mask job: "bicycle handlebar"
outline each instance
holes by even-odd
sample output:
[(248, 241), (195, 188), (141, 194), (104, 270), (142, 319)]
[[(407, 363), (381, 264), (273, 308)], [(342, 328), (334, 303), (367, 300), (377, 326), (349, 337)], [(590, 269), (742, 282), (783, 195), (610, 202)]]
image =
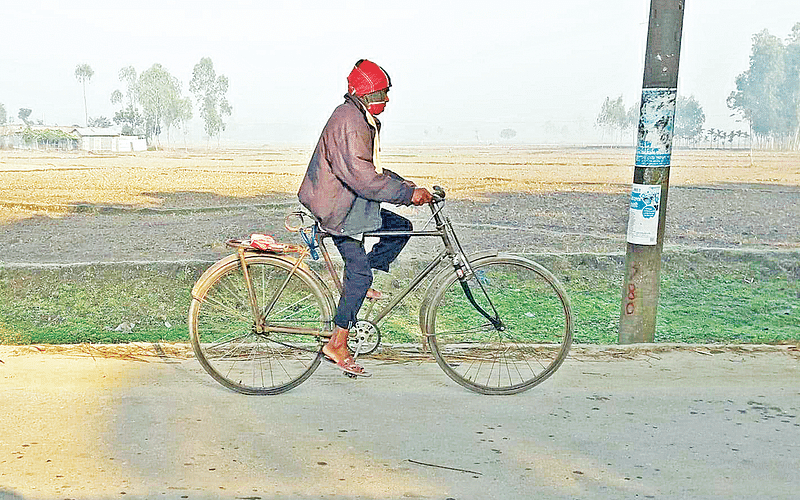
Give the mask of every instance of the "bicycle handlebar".
[(436, 185), (432, 188), (433, 190), (433, 194), (432, 192), (433, 201), (431, 202), (436, 203), (441, 202), (445, 199), (446, 194), (444, 190), (441, 186)]

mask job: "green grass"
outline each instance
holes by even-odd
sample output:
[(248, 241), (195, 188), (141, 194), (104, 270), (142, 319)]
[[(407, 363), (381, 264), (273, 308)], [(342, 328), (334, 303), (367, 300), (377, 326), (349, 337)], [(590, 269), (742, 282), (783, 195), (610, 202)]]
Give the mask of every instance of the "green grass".
[[(703, 279), (686, 279), (662, 274), (661, 293), (656, 321), (656, 342), (719, 343), (771, 343), (800, 341), (800, 300), (797, 283), (789, 283), (786, 278), (774, 278), (752, 283), (748, 283), (724, 277)], [(577, 318), (574, 342), (610, 344), (617, 342), (620, 310), (620, 290), (610, 288), (606, 290), (570, 290), (573, 308)]]
[[(192, 285), (199, 271), (190, 267), (126, 266), (84, 266), (55, 269), (0, 269), (0, 344), (28, 344), (113, 343), (186, 340), (187, 336), (186, 318)], [(129, 332), (125, 324), (133, 325)]]
[[(686, 253), (665, 253), (662, 267), (659, 304), (656, 321), (656, 342), (716, 343), (795, 343), (800, 341), (800, 254), (777, 254), (755, 255), (738, 252), (690, 252)], [(597, 257), (597, 261), (608, 260), (604, 263), (592, 262), (591, 256), (569, 268), (562, 263), (561, 267), (566, 269), (560, 277), (566, 282), (577, 320), (575, 342), (608, 344), (617, 343), (621, 299), (623, 258)]]
[(800, 299), (797, 282), (790, 283), (786, 277), (774, 277), (750, 281), (746, 278), (724, 276), (700, 279), (686, 279), (679, 276), (671, 276), (662, 281), (663, 298), (656, 327), (662, 332), (657, 340), (671, 342), (683, 341), (694, 342), (769, 343), (800, 340)]
[[(185, 341), (189, 338), (186, 323), (191, 287), (205, 266), (151, 265), (98, 265), (44, 269), (0, 268), (0, 344), (168, 342)], [(800, 253), (756, 254), (706, 251), (664, 254), (657, 325), (656, 342), (721, 343), (759, 343), (800, 342)], [(623, 257), (586, 255), (556, 256), (529, 256), (548, 267), (564, 284), (570, 296), (576, 321), (574, 342), (579, 343), (617, 344), (622, 282)], [(418, 309), (425, 287), (380, 324), (384, 342), (419, 342)], [(410, 269), (392, 272), (397, 286), (404, 286), (413, 274)], [(375, 284), (385, 290), (392, 286), (383, 275)], [(115, 330), (125, 323), (134, 325), (130, 332)]]

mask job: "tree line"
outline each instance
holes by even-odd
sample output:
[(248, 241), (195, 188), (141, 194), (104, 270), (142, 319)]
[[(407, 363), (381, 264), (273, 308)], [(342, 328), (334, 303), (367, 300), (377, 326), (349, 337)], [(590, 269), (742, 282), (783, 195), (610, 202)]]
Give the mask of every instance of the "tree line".
[[(702, 107), (693, 95), (686, 97), (680, 95), (677, 97), (674, 128), (674, 136), (676, 141), (681, 142), (685, 145), (695, 147), (706, 141), (715, 144), (718, 133), (716, 129), (704, 130), (705, 116)], [(604, 133), (609, 132), (613, 135), (616, 142), (624, 142), (625, 137), (633, 141), (634, 136), (625, 133), (634, 130), (638, 127), (640, 107), (639, 101), (626, 109), (622, 95), (614, 99), (606, 98), (596, 119), (596, 123)]]
[[(753, 146), (761, 148), (795, 150), (800, 148), (800, 23), (796, 23), (785, 41), (764, 30), (754, 35), (751, 55), (748, 69), (735, 78), (736, 90), (729, 95), (726, 101), (727, 106), (747, 124), (749, 130), (725, 130), (713, 128), (704, 129), (705, 115), (701, 105), (693, 96), (677, 98), (674, 127), (675, 142), (689, 147), (708, 146), (715, 148)], [(622, 142), (628, 130), (637, 129), (639, 117), (639, 102), (626, 109), (622, 96), (615, 99), (607, 97), (603, 103), (595, 122), (605, 133), (610, 132), (618, 142)]]
[[(183, 96), (181, 82), (160, 64), (155, 64), (140, 74), (130, 65), (119, 70), (118, 78), (124, 85), (124, 90), (114, 90), (111, 95), (111, 102), (120, 106), (113, 119), (118, 124), (123, 125), (122, 134), (137, 135), (144, 135), (150, 144), (166, 130), (168, 143), (171, 127), (183, 129), (193, 116), (193, 107), (191, 98)], [(229, 85), (228, 77), (221, 75), (217, 75), (211, 58), (203, 58), (193, 67), (193, 75), (189, 85), (189, 90), (199, 108), (205, 131), (209, 138), (218, 137), (227, 128), (223, 117), (231, 115), (232, 108), (226, 97)]]
[[(165, 131), (168, 144), (171, 128), (186, 129), (186, 125), (193, 117), (194, 108), (192, 98), (197, 106), (208, 138), (219, 137), (226, 127), (225, 117), (231, 115), (232, 108), (226, 96), (230, 84), (226, 76), (216, 74), (211, 58), (203, 58), (193, 67), (193, 74), (188, 86), (191, 97), (184, 96), (181, 82), (160, 64), (156, 64), (139, 74), (133, 66), (127, 66), (120, 69), (118, 77), (124, 88), (115, 90), (110, 95), (111, 104), (120, 106), (113, 118), (113, 122), (122, 126), (122, 135), (145, 136), (149, 145), (160, 145), (161, 136)], [(77, 64), (74, 75), (82, 87), (86, 126), (107, 127), (113, 124), (105, 115), (89, 119), (86, 89), (95, 73), (89, 64)], [(18, 116), (29, 128), (32, 123), (29, 119), (32, 111), (27, 108), (20, 108)], [(4, 105), (0, 102), (0, 126), (9, 120)]]

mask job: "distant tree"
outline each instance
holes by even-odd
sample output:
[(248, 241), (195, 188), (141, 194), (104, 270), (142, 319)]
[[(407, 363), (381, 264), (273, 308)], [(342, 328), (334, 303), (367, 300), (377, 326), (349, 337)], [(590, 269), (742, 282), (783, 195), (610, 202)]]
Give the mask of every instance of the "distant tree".
[(733, 149), (733, 143), (734, 139), (738, 136), (736, 131), (728, 131), (726, 139), (727, 141), (730, 149)]
[(136, 94), (138, 81), (137, 78), (137, 72), (133, 66), (127, 66), (120, 69), (118, 75), (119, 81), (126, 83), (127, 102), (128, 106), (135, 106), (137, 98)]
[(686, 97), (679, 95), (677, 98), (675, 120), (675, 127), (674, 134), (677, 138), (684, 139), (686, 143), (695, 142), (701, 139), (705, 117), (702, 107), (693, 95)]
[(48, 147), (69, 148), (78, 141), (77, 136), (58, 130), (48, 129), (48, 128), (33, 130), (29, 127), (22, 132), (22, 139), (25, 144), (40, 147), (44, 146)]
[(18, 113), (18, 117), (26, 124), (24, 125), (30, 126), (32, 122), (29, 121), (29, 118), (32, 112), (32, 110), (27, 108), (20, 108)]
[(514, 138), (517, 134), (516, 130), (509, 128), (507, 128), (500, 131), (500, 138), (508, 140)]
[(723, 140), (726, 134), (722, 129), (718, 129), (711, 127), (713, 128), (708, 129), (707, 134), (706, 134), (710, 143), (711, 148), (715, 148), (715, 146), (719, 141)]
[(625, 121), (626, 125), (625, 129), (629, 128), (634, 129), (638, 128), (639, 117), (641, 104), (638, 100), (627, 110)]
[(136, 94), (141, 107), (145, 125), (145, 134), (149, 142), (160, 137), (162, 126), (167, 127), (171, 126), (175, 119), (175, 109), (182, 107), (176, 102), (182, 100), (181, 95), (180, 82), (159, 64), (154, 64), (151, 68), (143, 72), (139, 77)]
[(750, 138), (750, 134), (746, 131), (738, 130), (736, 132), (738, 140), (737, 141), (737, 147), (740, 148), (742, 147), (742, 139), (746, 140)]
[(201, 116), (205, 125), (205, 130), (209, 138), (220, 135), (226, 126), (222, 117), (231, 115), (232, 109), (225, 95), (228, 89), (229, 83), (227, 77), (221, 75), (217, 76), (211, 58), (202, 58), (199, 63), (194, 66), (192, 79), (189, 85), (190, 92), (194, 95), (199, 107)]
[(800, 23), (796, 23), (785, 43), (779, 38), (764, 30), (754, 35), (749, 68), (735, 78), (736, 90), (731, 93), (727, 100), (728, 107), (735, 111), (749, 124), (752, 137), (761, 144), (776, 147), (787, 147), (795, 149), (800, 145)]
[(93, 69), (87, 64), (80, 64), (76, 66), (75, 72), (75, 76), (78, 81), (82, 83), (83, 89), (83, 93), (85, 109), (85, 122), (88, 127), (88, 109), (86, 97), (86, 83), (90, 81), (94, 73)]
[(125, 92), (118, 89), (113, 91), (111, 95), (111, 100), (112, 104), (120, 104), (120, 110), (116, 112), (113, 119), (115, 123), (122, 125), (121, 133), (124, 135), (145, 135), (145, 121), (138, 107), (138, 79), (136, 69), (132, 66), (127, 66), (120, 69), (118, 77), (121, 82), (125, 83)]
[(0, 102), (0, 125), (2, 125), (6, 124), (8, 118), (7, 116), (7, 112), (4, 105)]
[(106, 128), (112, 126), (112, 122), (107, 118), (103, 116), (98, 117), (89, 120), (88, 125), (89, 127)]
[[(123, 93), (119, 90), (117, 89), (112, 92), (110, 99), (112, 103), (113, 104), (122, 104), (124, 97)], [(122, 105), (122, 109), (124, 109), (124, 105)]]
[(186, 123), (193, 117), (191, 100), (188, 96), (187, 98), (179, 98), (173, 101), (166, 111), (164, 120), (169, 134), (169, 130), (173, 125), (186, 131)]
[(780, 106), (778, 87), (782, 82), (784, 66), (783, 54), (784, 48), (781, 40), (777, 37), (770, 34), (766, 29), (754, 36), (749, 69), (736, 78), (736, 91), (732, 92), (728, 99), (728, 107), (740, 113), (749, 124), (754, 135), (761, 138), (766, 139), (774, 135), (778, 126), (778, 110)]
[(706, 135), (712, 149), (715, 147), (716, 141), (719, 135), (720, 130), (717, 129), (712, 127), (713, 128), (709, 128), (706, 132)]
[(786, 105), (785, 112), (787, 116), (786, 119), (792, 129), (790, 132), (790, 138), (791, 142), (790, 146), (796, 149), (800, 146), (800, 22), (794, 25), (785, 47), (785, 76), (782, 88)]
[(606, 98), (596, 119), (596, 124), (604, 130), (609, 129), (613, 131), (619, 131), (620, 133), (628, 127), (628, 113), (625, 107), (621, 94), (617, 99), (613, 100), (608, 97)]
[(116, 112), (113, 121), (118, 124), (122, 125), (121, 131), (122, 135), (144, 135), (144, 127), (145, 121), (141, 114), (134, 107), (130, 106), (128, 107)]

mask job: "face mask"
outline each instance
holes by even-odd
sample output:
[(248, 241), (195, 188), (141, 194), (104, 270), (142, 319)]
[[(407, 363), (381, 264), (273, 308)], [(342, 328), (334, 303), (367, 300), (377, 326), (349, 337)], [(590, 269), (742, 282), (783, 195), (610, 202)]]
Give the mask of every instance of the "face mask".
[(362, 99), (367, 107), (367, 110), (373, 115), (377, 115), (383, 112), (388, 101), (388, 88), (387, 88), (363, 96)]

